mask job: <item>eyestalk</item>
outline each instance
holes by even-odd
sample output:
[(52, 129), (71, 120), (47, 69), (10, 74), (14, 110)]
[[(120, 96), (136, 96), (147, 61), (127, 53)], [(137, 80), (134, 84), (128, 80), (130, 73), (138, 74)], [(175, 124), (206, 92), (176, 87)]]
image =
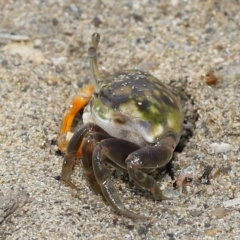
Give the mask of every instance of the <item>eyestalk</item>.
[(92, 45), (94, 46), (89, 47), (88, 51), (88, 55), (90, 62), (90, 69), (92, 77), (93, 82), (95, 87), (95, 92), (98, 92), (99, 90), (100, 73), (98, 68), (97, 57), (97, 49), (100, 39), (100, 35), (97, 33), (93, 33), (92, 36)]

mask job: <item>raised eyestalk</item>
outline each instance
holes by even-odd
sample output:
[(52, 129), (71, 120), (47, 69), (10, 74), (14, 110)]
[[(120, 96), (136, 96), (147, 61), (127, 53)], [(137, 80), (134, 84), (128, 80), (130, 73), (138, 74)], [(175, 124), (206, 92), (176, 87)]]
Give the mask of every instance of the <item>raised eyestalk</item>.
[(92, 45), (94, 46), (89, 47), (88, 51), (88, 55), (90, 60), (90, 69), (95, 89), (95, 92), (98, 92), (99, 90), (100, 73), (98, 68), (97, 57), (97, 50), (98, 44), (100, 40), (100, 35), (97, 33), (93, 33), (92, 38)]
[(92, 42), (94, 48), (95, 46), (96, 50), (100, 41), (100, 35), (97, 33), (93, 33), (92, 36)]

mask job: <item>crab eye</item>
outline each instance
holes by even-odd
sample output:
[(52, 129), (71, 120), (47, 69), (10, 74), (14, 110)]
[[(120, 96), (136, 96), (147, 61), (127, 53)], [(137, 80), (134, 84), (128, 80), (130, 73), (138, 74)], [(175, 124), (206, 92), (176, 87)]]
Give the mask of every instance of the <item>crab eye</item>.
[(95, 33), (92, 34), (92, 43), (95, 48), (96, 48), (98, 44), (100, 41), (100, 34), (99, 34), (95, 32)]

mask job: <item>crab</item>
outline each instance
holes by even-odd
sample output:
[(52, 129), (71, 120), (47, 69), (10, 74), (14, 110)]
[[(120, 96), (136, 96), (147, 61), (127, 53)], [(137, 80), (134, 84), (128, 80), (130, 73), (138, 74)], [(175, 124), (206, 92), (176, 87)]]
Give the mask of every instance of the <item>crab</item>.
[[(158, 200), (169, 199), (150, 173), (165, 166), (171, 159), (175, 148), (179, 141), (181, 136), (184, 116), (181, 104), (179, 98), (172, 93), (162, 82), (150, 74), (137, 70), (127, 70), (108, 77), (102, 77), (98, 69), (97, 56), (97, 48), (101, 37), (97, 32), (92, 35), (92, 45), (88, 50), (90, 65), (91, 76), (93, 84), (85, 86), (79, 95), (72, 102), (63, 120), (61, 131), (62, 135), (59, 141), (59, 147), (61, 151), (65, 152), (60, 178), (75, 189), (75, 186), (70, 179), (77, 156), (82, 158), (82, 165), (87, 179), (93, 191), (97, 194), (102, 194), (105, 199), (117, 213), (127, 217), (136, 219), (147, 218), (145, 216), (138, 214), (126, 208), (119, 195), (111, 179), (111, 173), (109, 166), (129, 174), (130, 177), (138, 186), (151, 192), (154, 198)], [(77, 113), (83, 109), (83, 125), (76, 133), (71, 133), (73, 121)]]

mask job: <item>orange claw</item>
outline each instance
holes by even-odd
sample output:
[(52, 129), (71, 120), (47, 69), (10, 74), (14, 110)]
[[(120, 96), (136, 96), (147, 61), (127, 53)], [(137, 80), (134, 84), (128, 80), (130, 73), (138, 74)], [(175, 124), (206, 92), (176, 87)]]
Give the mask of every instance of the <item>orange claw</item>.
[[(61, 135), (58, 139), (58, 146), (61, 151), (62, 152), (66, 152), (67, 146), (73, 134), (71, 131), (72, 125), (75, 117), (80, 110), (86, 106), (92, 97), (92, 95), (94, 91), (94, 86), (92, 85), (87, 85), (86, 87), (82, 88), (80, 93), (79, 96), (75, 97), (72, 102), (63, 119), (62, 125), (61, 128)], [(81, 146), (78, 152), (77, 151), (76, 157), (80, 157), (81, 155)]]
[(61, 128), (61, 134), (64, 134), (71, 131), (73, 121), (78, 112), (89, 102), (92, 97), (92, 95), (94, 91), (94, 87), (93, 85), (89, 85), (81, 89), (80, 95), (75, 97), (70, 106), (63, 120)]

